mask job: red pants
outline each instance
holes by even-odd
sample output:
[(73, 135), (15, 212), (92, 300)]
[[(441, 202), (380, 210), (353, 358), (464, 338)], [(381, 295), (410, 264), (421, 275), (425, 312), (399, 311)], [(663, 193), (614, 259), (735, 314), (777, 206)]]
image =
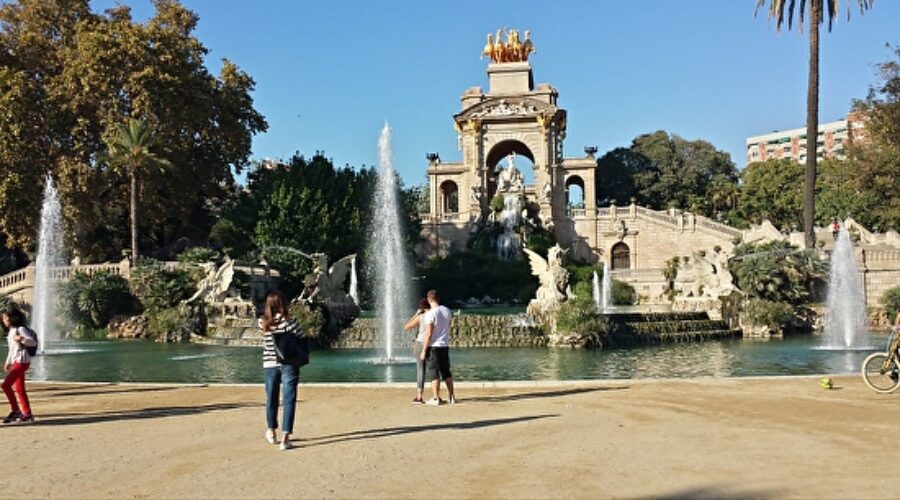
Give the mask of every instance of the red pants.
[[(2, 384), (2, 388), (9, 402), (13, 412), (20, 412), (25, 415), (30, 415), (31, 411), (25, 387), (25, 374), (31, 363), (13, 363)], [(18, 402), (17, 404), (16, 395), (18, 396)]]

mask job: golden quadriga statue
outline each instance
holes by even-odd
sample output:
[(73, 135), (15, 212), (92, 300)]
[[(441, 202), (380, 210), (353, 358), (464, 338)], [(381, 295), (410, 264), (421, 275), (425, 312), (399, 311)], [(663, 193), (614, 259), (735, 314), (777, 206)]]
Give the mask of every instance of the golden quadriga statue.
[(530, 37), (530, 31), (525, 30), (524, 40), (520, 41), (518, 30), (506, 30), (506, 42), (501, 42), (501, 37), (503, 33), (504, 29), (498, 29), (494, 38), (491, 34), (487, 34), (487, 41), (482, 53), (482, 59), (486, 56), (490, 58), (493, 63), (522, 62), (527, 62), (529, 55), (536, 52)]

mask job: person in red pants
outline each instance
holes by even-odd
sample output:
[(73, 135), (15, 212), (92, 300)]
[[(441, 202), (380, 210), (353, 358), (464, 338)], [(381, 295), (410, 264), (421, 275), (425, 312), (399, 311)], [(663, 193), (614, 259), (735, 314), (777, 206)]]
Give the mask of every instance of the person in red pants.
[(25, 326), (25, 315), (18, 309), (12, 308), (2, 313), (2, 323), (8, 330), (7, 340), (9, 345), (8, 352), (4, 365), (6, 376), (2, 384), (2, 388), (10, 404), (11, 412), (2, 422), (5, 424), (19, 422), (32, 422), (33, 418), (25, 386), (25, 375), (30, 365), (31, 357), (26, 347), (37, 347), (37, 339), (33, 332)]

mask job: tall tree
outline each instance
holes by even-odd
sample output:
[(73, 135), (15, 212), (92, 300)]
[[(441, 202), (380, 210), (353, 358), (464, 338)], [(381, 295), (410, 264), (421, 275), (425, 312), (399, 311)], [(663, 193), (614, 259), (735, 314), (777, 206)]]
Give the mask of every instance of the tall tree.
[(109, 161), (113, 166), (123, 170), (129, 179), (130, 189), (131, 258), (133, 265), (137, 265), (139, 256), (138, 237), (138, 215), (140, 180), (142, 174), (153, 169), (162, 171), (172, 166), (170, 162), (154, 154), (151, 149), (156, 142), (151, 129), (144, 120), (129, 119), (126, 123), (119, 125), (115, 136), (109, 145)]
[(128, 243), (128, 203), (118, 194), (128, 189), (129, 176), (98, 161), (113, 141), (123, 117), (140, 117), (152, 124), (157, 141), (157, 154), (175, 165), (164, 174), (150, 170), (141, 175), (142, 215), (138, 221), (142, 248), (162, 246), (180, 237), (205, 238), (222, 203), (235, 192), (234, 175), (249, 163), (252, 136), (268, 127), (263, 117), (253, 107), (254, 80), (227, 59), (216, 76), (205, 65), (207, 50), (193, 34), (199, 18), (174, 0), (154, 0), (155, 15), (144, 23), (133, 22), (129, 8), (119, 5), (100, 14), (91, 12), (89, 0), (14, 0), (0, 3), (0, 110), (0, 200), (0, 229), (11, 245), (21, 249), (33, 243), (42, 180), (49, 171), (58, 181), (71, 246), (88, 262), (116, 257)]
[(661, 130), (639, 136), (634, 139), (630, 148), (632, 159), (639, 158), (638, 164), (642, 164), (645, 158), (651, 166), (641, 165), (634, 175), (634, 185), (638, 191), (638, 198), (644, 203), (654, 208), (661, 209), (672, 205), (697, 211), (707, 205), (706, 200), (710, 185), (714, 182), (737, 182), (737, 170), (728, 153), (717, 149), (709, 142), (702, 140), (689, 141), (674, 134)]
[[(838, 10), (839, 0), (757, 0), (756, 11), (769, 2), (768, 17), (776, 19), (776, 30), (781, 31), (787, 13), (788, 29), (792, 28), (796, 10), (799, 13), (797, 27), (802, 32), (807, 5), (809, 9), (809, 70), (807, 96), (807, 144), (803, 212), (803, 218), (806, 248), (813, 248), (815, 244), (814, 224), (815, 212), (815, 194), (818, 139), (818, 118), (820, 26), (824, 21), (824, 11), (828, 14), (828, 30), (831, 31), (834, 18)], [(874, 5), (874, 0), (857, 0), (861, 13)]]

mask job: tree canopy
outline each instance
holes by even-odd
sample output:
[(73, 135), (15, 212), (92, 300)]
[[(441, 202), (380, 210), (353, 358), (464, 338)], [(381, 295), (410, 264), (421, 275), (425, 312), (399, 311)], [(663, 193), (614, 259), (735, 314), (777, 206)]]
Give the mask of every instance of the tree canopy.
[(159, 246), (181, 236), (205, 237), (212, 222), (211, 214), (234, 189), (233, 175), (248, 164), (252, 136), (268, 127), (263, 117), (252, 107), (253, 78), (225, 59), (218, 76), (212, 75), (203, 63), (207, 50), (193, 34), (199, 18), (174, 0), (154, 0), (155, 15), (144, 24), (132, 21), (129, 7), (117, 6), (100, 15), (91, 11), (88, 0), (19, 0), (0, 7), (0, 107), (5, 111), (0, 117), (0, 228), (13, 246), (24, 247), (33, 242), (43, 179), (48, 172), (58, 178), (71, 245), (85, 258), (98, 260), (118, 256), (128, 237), (128, 177), (101, 161), (119, 126), (127, 118), (143, 119), (153, 127), (159, 146), (157, 154), (175, 167), (165, 172), (148, 172), (142, 179), (141, 247)]
[[(308, 259), (278, 251), (270, 247), (288, 247), (308, 253), (323, 252), (333, 260), (355, 252), (365, 261), (366, 242), (375, 222), (370, 218), (372, 197), (377, 181), (377, 174), (373, 168), (354, 169), (348, 166), (337, 168), (321, 153), (309, 158), (297, 155), (284, 164), (261, 163), (249, 173), (247, 188), (226, 208), (212, 230), (210, 239), (235, 257), (263, 256), (272, 264), (276, 258), (296, 277), (310, 268)], [(419, 234), (416, 190), (400, 188), (401, 220), (404, 225), (410, 254)]]
[(716, 189), (723, 191), (723, 184), (735, 185), (738, 177), (737, 170), (728, 153), (717, 149), (709, 142), (702, 140), (690, 141), (662, 130), (636, 137), (629, 148), (618, 148), (611, 151), (598, 160), (598, 178), (597, 185), (598, 201), (602, 204), (615, 200), (620, 204), (628, 203), (631, 197), (635, 197), (638, 203), (656, 209), (663, 209), (674, 206), (711, 214), (713, 205), (723, 203), (716, 194), (716, 203), (711, 202)]

